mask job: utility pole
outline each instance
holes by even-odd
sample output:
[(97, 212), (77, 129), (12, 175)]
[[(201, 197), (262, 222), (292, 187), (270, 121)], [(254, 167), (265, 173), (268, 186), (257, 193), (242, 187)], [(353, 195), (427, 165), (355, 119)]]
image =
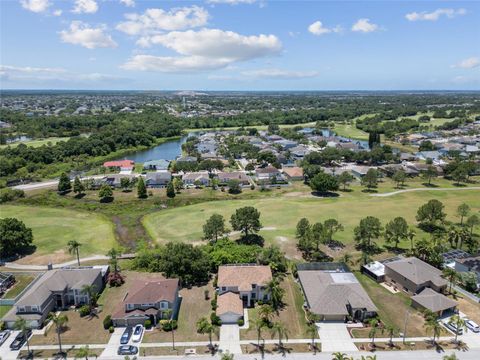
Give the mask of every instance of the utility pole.
[(410, 313), (408, 308), (407, 308), (405, 316), (404, 328), (403, 337), (403, 344), (405, 344), (406, 336), (407, 323), (409, 315), (409, 313)]

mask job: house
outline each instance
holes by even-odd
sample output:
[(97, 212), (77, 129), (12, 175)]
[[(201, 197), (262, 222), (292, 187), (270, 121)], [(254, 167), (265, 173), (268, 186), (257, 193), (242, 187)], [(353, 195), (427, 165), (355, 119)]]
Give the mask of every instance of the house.
[(452, 314), (454, 313), (458, 303), (442, 294), (435, 291), (430, 288), (424, 288), (421, 292), (411, 297), (413, 307), (421, 311), (428, 310), (437, 314), (440, 316), (444, 315), (445, 313)]
[(372, 301), (355, 276), (348, 269), (343, 263), (307, 263), (307, 264), (297, 264), (297, 272), (308, 310), (313, 314), (321, 321), (345, 321), (347, 316), (360, 321), (376, 316), (377, 309)]
[(241, 183), (239, 184), (243, 186), (248, 186), (250, 183), (249, 178), (244, 172), (236, 171), (234, 172), (220, 172), (217, 174), (218, 178), (220, 184), (226, 184), (231, 180), (235, 180)]
[(220, 296), (228, 292), (233, 292), (241, 299), (244, 307), (251, 307), (258, 300), (266, 301), (270, 299), (270, 296), (266, 289), (266, 285), (272, 280), (272, 273), (270, 267), (268, 266), (252, 264), (241, 264), (237, 265), (223, 265), (219, 267), (217, 280), (218, 292)]
[(77, 307), (89, 303), (91, 298), (83, 291), (84, 286), (94, 286), (96, 292), (102, 291), (104, 286), (104, 273), (106, 270), (102, 267), (90, 267), (92, 268), (59, 269), (47, 271), (29, 288), (25, 292), (3, 319), (7, 328), (12, 329), (17, 318), (20, 317), (25, 319), (31, 328), (41, 328), (48, 315), (51, 311), (60, 310), (73, 306)]
[(298, 143), (294, 141), (285, 139), (281, 139), (281, 140), (274, 141), (274, 143), (279, 145), (283, 150), (287, 150), (295, 147), (299, 144)]
[(458, 259), (455, 259), (455, 270), (459, 272), (473, 272), (476, 274), (477, 278), (477, 287), (480, 287), (480, 255), (476, 255), (478, 256), (472, 256)]
[(178, 310), (179, 302), (179, 279), (167, 279), (160, 277), (154, 280), (150, 278), (136, 281), (128, 290), (123, 300), (112, 315), (112, 320), (115, 326), (133, 326), (139, 324), (143, 324), (149, 319), (154, 327), (159, 320), (174, 317)]
[(430, 288), (440, 293), (444, 292), (448, 284), (447, 280), (442, 277), (442, 271), (415, 257), (409, 257), (390, 262), (385, 263), (385, 282), (410, 294), (417, 294), (426, 288)]
[(303, 180), (304, 178), (303, 173), (303, 169), (299, 167), (284, 167), (283, 166), (282, 171), (285, 175), (287, 179), (292, 180)]
[(103, 166), (107, 168), (114, 168), (119, 169), (122, 171), (130, 170), (133, 169), (135, 162), (132, 160), (121, 160), (117, 161), (110, 161), (104, 162)]
[(384, 281), (385, 277), (385, 268), (384, 264), (378, 261), (374, 261), (369, 263), (362, 266), (360, 270), (361, 270), (361, 273), (366, 274), (379, 283)]
[(438, 161), (442, 155), (439, 151), (421, 151), (423, 152), (418, 152), (415, 154), (418, 159), (423, 160), (431, 159), (432, 160)]
[(259, 181), (266, 180), (270, 180), (274, 178), (280, 179), (281, 175), (280, 171), (276, 168), (270, 165), (263, 168), (257, 168), (255, 171), (257, 180)]
[(193, 172), (185, 173), (182, 177), (182, 181), (183, 181), (185, 185), (195, 185), (199, 183), (204, 186), (210, 185), (209, 184), (210, 180), (209, 173), (206, 171), (201, 171), (199, 172)]
[(147, 173), (146, 176), (146, 185), (147, 187), (156, 188), (161, 188), (166, 187), (169, 182), (171, 181), (172, 177), (171, 173), (168, 171), (158, 171), (154, 173)]
[(197, 158), (192, 156), (181, 156), (176, 159), (177, 164), (179, 162), (193, 162), (191, 163), (197, 162)]
[(116, 188), (120, 188), (121, 186), (121, 179), (124, 178), (128, 178), (132, 183), (136, 177), (135, 175), (125, 174), (110, 174), (102, 179), (102, 183), (110, 186)]
[(13, 274), (10, 273), (0, 272), (0, 294), (2, 294), (6, 292), (15, 282), (15, 278)]
[(158, 160), (156, 160), (148, 161), (143, 164), (143, 169), (146, 170), (156, 170), (154, 171), (168, 170), (170, 162), (170, 161), (162, 159)]
[(217, 300), (217, 304), (216, 315), (221, 318), (222, 324), (228, 324), (237, 323), (239, 319), (243, 318), (244, 311), (243, 307), (243, 303), (238, 294), (233, 292), (229, 291), (218, 296)]

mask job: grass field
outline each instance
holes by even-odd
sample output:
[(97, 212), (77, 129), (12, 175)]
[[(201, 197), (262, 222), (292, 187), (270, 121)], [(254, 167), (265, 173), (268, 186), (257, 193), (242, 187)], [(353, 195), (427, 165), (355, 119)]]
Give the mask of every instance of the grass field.
[(356, 128), (355, 124), (335, 124), (334, 131), (337, 135), (354, 139), (363, 140), (368, 140), (368, 133), (365, 132), (357, 128)]
[(46, 264), (51, 261), (54, 262), (71, 259), (72, 257), (66, 249), (68, 240), (76, 240), (82, 244), (80, 250), (81, 258), (93, 254), (104, 254), (116, 244), (112, 224), (102, 216), (94, 213), (89, 213), (66, 209), (9, 205), (2, 205), (0, 212), (0, 217), (4, 218), (9, 217), (13, 217), (22, 220), (28, 227), (32, 228), (34, 239), (33, 243), (36, 247), (36, 251), (31, 255), (26, 256), (19, 261), (25, 263), (34, 262), (38, 264)]
[(13, 299), (23, 291), (35, 278), (33, 275), (21, 274), (15, 274), (15, 279), (16, 281), (14, 285), (7, 291), (3, 297), (9, 299)]
[(50, 143), (53, 145), (61, 141), (66, 141), (70, 138), (68, 137), (50, 137), (52, 138), (38, 139), (31, 140), (25, 141), (21, 141), (13, 143), (9, 145), (0, 145), (0, 149), (8, 146), (12, 147), (16, 147), (20, 144), (24, 144), (28, 146), (34, 147), (38, 147), (49, 144)]
[(0, 305), (0, 319), (3, 318), (12, 307), (13, 306), (7, 305)]
[[(388, 197), (372, 197), (356, 188), (352, 193), (342, 193), (338, 198), (317, 198), (306, 192), (292, 192), (284, 194), (278, 197), (248, 200), (218, 201), (204, 203), (155, 212), (144, 217), (143, 223), (147, 231), (153, 239), (160, 243), (171, 241), (200, 242), (202, 235), (202, 226), (208, 217), (215, 213), (221, 214), (228, 220), (235, 209), (245, 206), (255, 206), (261, 213), (261, 223), (266, 228), (259, 232), (267, 242), (279, 244), (287, 254), (292, 257), (296, 256), (295, 243), (295, 228), (297, 223), (302, 217), (306, 217), (312, 222), (323, 221), (329, 218), (335, 218), (344, 225), (345, 231), (337, 233), (335, 238), (346, 244), (353, 244), (353, 230), (362, 218), (368, 215), (379, 217), (383, 224), (397, 216), (403, 216), (410, 224), (414, 225), (416, 212), (418, 208), (429, 200), (434, 198), (444, 202), (449, 220), (456, 221), (455, 212), (459, 204), (466, 202), (472, 209), (472, 214), (480, 209), (480, 197), (476, 196), (479, 190), (449, 191), (428, 191), (404, 193)], [(420, 229), (416, 229), (419, 237), (423, 235)], [(407, 247), (408, 243), (401, 243), (400, 246)], [(183, 226), (188, 222), (189, 226)]]

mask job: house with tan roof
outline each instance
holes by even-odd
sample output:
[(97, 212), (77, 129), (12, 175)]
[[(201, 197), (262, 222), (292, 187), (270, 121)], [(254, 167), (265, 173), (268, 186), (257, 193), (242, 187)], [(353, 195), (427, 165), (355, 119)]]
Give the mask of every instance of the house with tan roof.
[(303, 173), (303, 169), (299, 167), (283, 167), (282, 170), (282, 172), (286, 175), (287, 179), (292, 180), (303, 180), (304, 178)]
[(138, 280), (129, 288), (122, 301), (112, 315), (112, 320), (115, 326), (133, 326), (139, 324), (144, 324), (146, 320), (150, 320), (153, 325), (157, 324), (159, 320), (174, 316), (178, 310), (179, 302), (179, 279), (166, 279), (160, 276), (156, 279), (149, 278), (144, 280)]
[[(243, 307), (248, 307), (253, 306), (257, 300), (267, 301), (270, 300), (270, 296), (266, 288), (268, 283), (272, 280), (272, 273), (269, 266), (252, 264), (237, 264), (233, 265), (223, 265), (219, 267), (217, 279), (218, 294), (217, 305), (217, 314), (222, 319), (222, 323), (232, 322), (232, 318), (229, 313), (238, 315), (239, 311), (239, 303), (242, 307), (241, 315), (243, 316)], [(233, 293), (239, 301), (234, 300)]]

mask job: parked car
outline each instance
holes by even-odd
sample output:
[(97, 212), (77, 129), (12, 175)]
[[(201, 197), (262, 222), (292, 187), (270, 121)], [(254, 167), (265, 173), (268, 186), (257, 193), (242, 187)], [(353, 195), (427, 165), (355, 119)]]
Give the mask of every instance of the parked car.
[(480, 326), (472, 320), (467, 319), (465, 320), (466, 326), (467, 328), (472, 331), (476, 333), (480, 332)]
[(453, 332), (454, 334), (463, 335), (463, 329), (458, 329), (455, 324), (446, 322), (444, 322), (444, 326), (449, 330)]
[(118, 348), (117, 354), (120, 355), (134, 355), (138, 353), (138, 347), (131, 345), (123, 345)]
[(10, 331), (9, 330), (5, 330), (0, 332), (0, 345), (2, 345), (10, 335)]
[(124, 345), (128, 343), (132, 334), (132, 327), (128, 326), (127, 326), (122, 335), (120, 340), (120, 344)]
[(28, 338), (31, 336), (33, 330), (29, 329), (25, 332), (21, 332), (16, 336), (14, 340), (10, 345), (10, 349), (13, 350), (20, 350), (23, 346)]
[(134, 342), (140, 342), (142, 337), (143, 330), (143, 326), (141, 325), (136, 325), (133, 331), (132, 340)]

